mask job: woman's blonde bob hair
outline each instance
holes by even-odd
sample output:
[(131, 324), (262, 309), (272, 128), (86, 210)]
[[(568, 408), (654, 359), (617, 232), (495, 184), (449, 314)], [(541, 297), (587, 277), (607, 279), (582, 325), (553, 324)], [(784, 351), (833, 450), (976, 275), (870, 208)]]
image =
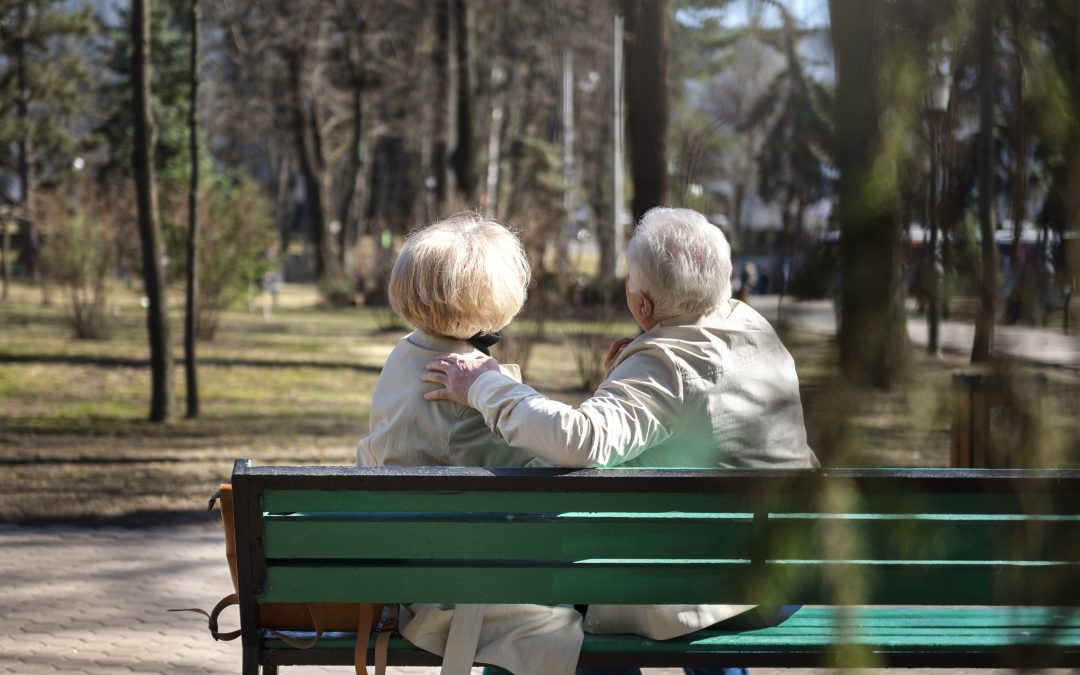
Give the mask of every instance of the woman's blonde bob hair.
[(394, 311), (410, 324), (429, 334), (465, 340), (478, 334), (489, 334), (504, 328), (521, 309), (525, 301), (530, 277), (530, 269), (518, 237), (505, 226), (475, 213), (462, 213), (412, 233), (404, 245), (392, 270), (388, 290), (389, 300)]

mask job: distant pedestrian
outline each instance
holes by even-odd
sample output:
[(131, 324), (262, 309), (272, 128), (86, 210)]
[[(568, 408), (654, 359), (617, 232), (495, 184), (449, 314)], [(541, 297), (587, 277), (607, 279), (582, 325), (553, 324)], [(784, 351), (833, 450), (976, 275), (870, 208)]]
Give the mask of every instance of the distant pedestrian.
[(749, 304), (749, 297), (758, 283), (758, 274), (756, 266), (752, 261), (747, 261), (743, 266), (740, 275), (740, 289), (736, 295), (736, 299), (742, 302)]

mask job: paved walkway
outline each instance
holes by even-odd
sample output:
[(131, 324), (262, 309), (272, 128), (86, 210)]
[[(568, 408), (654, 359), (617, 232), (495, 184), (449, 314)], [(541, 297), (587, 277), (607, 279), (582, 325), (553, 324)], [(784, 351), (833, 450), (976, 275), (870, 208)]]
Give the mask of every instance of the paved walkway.
[[(230, 588), (231, 582), (224, 556), (223, 538), (219, 531), (184, 529), (87, 529), (64, 527), (32, 528), (0, 524), (0, 673), (27, 675), (57, 673), (112, 675), (119, 673), (202, 674), (239, 673), (241, 648), (238, 642), (214, 642), (206, 631), (205, 620), (197, 615), (168, 613), (166, 609), (181, 607), (211, 608)], [(289, 667), (282, 672), (297, 675), (352, 672), (347, 668)], [(397, 675), (439, 672), (432, 668), (390, 668)], [(236, 624), (235, 610), (227, 610), (222, 619), (223, 629)], [(655, 674), (680, 672), (673, 670), (651, 670)]]
[[(1001, 356), (1047, 365), (1080, 370), (1080, 336), (1064, 334), (1060, 329), (1045, 329), (1022, 326), (1008, 326), (996, 325), (995, 330), (995, 353)], [(832, 302), (827, 300), (799, 302), (786, 298), (780, 308), (783, 318), (802, 329), (821, 334), (836, 334), (836, 318)], [(974, 336), (974, 324), (953, 321), (942, 321), (940, 325), (939, 344), (943, 351), (960, 354), (970, 354)], [(924, 316), (917, 316), (911, 310), (907, 324), (909, 337), (914, 344), (924, 346), (927, 342), (927, 323)], [(773, 294), (751, 297), (752, 306), (774, 323), (778, 315), (778, 297)]]

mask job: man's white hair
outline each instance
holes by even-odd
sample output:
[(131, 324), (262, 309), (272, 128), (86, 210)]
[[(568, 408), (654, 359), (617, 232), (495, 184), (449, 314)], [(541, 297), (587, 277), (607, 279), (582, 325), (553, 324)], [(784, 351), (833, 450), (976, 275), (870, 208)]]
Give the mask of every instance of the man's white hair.
[(645, 292), (652, 300), (655, 314), (662, 318), (686, 314), (704, 315), (730, 299), (732, 266), (730, 245), (719, 227), (712, 224), (701, 214), (693, 210), (658, 207), (648, 211), (636, 227), (626, 250), (628, 270), (627, 284), (635, 292)]

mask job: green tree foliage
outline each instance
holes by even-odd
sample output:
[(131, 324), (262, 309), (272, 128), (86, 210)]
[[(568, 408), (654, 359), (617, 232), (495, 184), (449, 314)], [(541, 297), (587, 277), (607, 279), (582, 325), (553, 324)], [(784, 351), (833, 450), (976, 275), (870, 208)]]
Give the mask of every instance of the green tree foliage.
[[(151, 74), (152, 80), (151, 103), (157, 135), (155, 165), (160, 173), (174, 173), (174, 167), (187, 166), (188, 158), (186, 125), (189, 105), (189, 46), (187, 36), (187, 3), (182, 0), (157, 0), (151, 7)], [(131, 62), (130, 11), (118, 11), (116, 24), (99, 27), (109, 37), (102, 45), (99, 67), (109, 74), (98, 89), (98, 106), (103, 112), (95, 130), (106, 147), (107, 160), (100, 167), (101, 178), (107, 182), (130, 179), (133, 142), (133, 113), (130, 101)]]
[(24, 263), (31, 274), (35, 272), (40, 235), (32, 198), (35, 190), (57, 184), (70, 174), (73, 159), (79, 151), (79, 139), (73, 124), (76, 114), (83, 106), (88, 75), (81, 39), (89, 33), (91, 26), (89, 7), (72, 9), (70, 3), (53, 0), (0, 0), (0, 184), (11, 181), (19, 184), (22, 221), (20, 230)]
[(802, 244), (805, 211), (812, 204), (830, 195), (834, 187), (830, 166), (832, 162), (830, 152), (833, 142), (831, 119), (832, 91), (809, 76), (797, 51), (798, 29), (785, 10), (783, 30), (764, 37), (785, 55), (785, 67), (771, 82), (768, 89), (753, 108), (750, 118), (765, 120), (765, 134), (768, 139), (758, 155), (759, 169), (758, 189), (763, 200), (780, 204), (782, 223), (778, 244), (781, 267)]
[[(205, 163), (199, 193), (200, 248), (197, 268), (198, 282), (196, 333), (200, 340), (213, 340), (221, 311), (234, 303), (247, 297), (269, 269), (271, 262), (266, 254), (274, 239), (270, 203), (264, 192), (251, 178), (238, 174), (213, 173)], [(187, 267), (185, 248), (188, 218), (187, 194), (181, 190), (162, 193), (162, 217), (165, 242), (174, 264), (168, 268), (168, 281), (178, 283), (185, 278)], [(175, 184), (187, 176), (186, 168), (177, 175), (163, 175), (164, 184)]]

